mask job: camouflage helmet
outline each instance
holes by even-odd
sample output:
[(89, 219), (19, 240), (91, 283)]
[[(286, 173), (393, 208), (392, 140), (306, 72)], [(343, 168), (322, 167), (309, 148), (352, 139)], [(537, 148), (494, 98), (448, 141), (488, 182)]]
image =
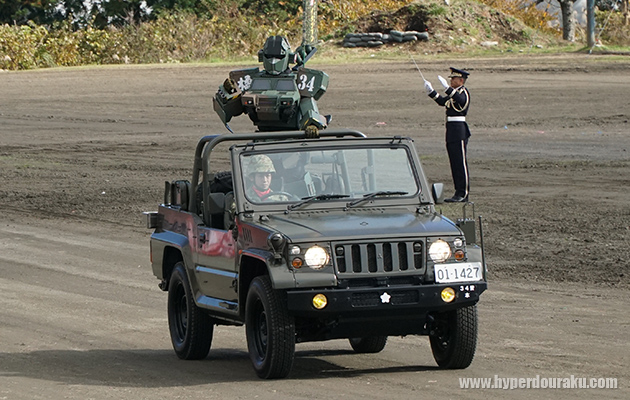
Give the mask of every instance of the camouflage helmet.
[(266, 155), (261, 154), (249, 157), (249, 162), (247, 165), (247, 175), (249, 176), (256, 173), (276, 173), (272, 160)]
[(290, 51), (290, 46), (287, 39), (282, 36), (270, 36), (265, 42), (262, 52), (262, 59), (264, 68), (267, 73), (274, 75), (278, 75), (288, 69), (290, 58), (293, 56)]

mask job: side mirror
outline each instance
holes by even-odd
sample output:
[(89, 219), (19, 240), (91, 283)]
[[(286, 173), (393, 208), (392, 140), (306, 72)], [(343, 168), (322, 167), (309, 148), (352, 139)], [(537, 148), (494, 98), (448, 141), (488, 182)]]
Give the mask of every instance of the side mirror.
[(434, 183), (432, 186), (432, 192), (433, 198), (436, 204), (440, 204), (444, 202), (444, 184), (442, 183)]

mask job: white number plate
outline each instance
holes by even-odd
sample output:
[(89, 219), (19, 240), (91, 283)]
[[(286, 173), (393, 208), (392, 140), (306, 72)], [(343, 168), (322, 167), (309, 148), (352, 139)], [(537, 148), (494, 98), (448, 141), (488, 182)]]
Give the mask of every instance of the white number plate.
[(438, 283), (444, 283), (463, 282), (480, 281), (483, 277), (482, 264), (479, 262), (474, 262), (472, 263), (442, 264), (437, 264), (434, 266), (435, 276), (435, 281)]

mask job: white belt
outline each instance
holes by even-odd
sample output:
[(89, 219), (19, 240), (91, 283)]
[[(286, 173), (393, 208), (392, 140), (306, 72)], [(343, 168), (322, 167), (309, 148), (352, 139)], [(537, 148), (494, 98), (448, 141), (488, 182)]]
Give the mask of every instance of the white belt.
[(464, 122), (466, 121), (466, 117), (464, 116), (448, 116), (447, 118), (447, 122)]

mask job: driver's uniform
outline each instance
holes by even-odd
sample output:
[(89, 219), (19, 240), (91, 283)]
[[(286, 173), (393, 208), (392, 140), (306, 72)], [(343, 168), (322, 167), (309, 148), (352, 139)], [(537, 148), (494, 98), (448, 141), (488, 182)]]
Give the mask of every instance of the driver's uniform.
[(257, 200), (262, 201), (265, 196), (266, 196), (273, 192), (270, 188), (265, 191), (261, 191), (256, 188), (257, 187), (251, 186), (246, 189), (246, 196), (250, 199), (255, 201)]

